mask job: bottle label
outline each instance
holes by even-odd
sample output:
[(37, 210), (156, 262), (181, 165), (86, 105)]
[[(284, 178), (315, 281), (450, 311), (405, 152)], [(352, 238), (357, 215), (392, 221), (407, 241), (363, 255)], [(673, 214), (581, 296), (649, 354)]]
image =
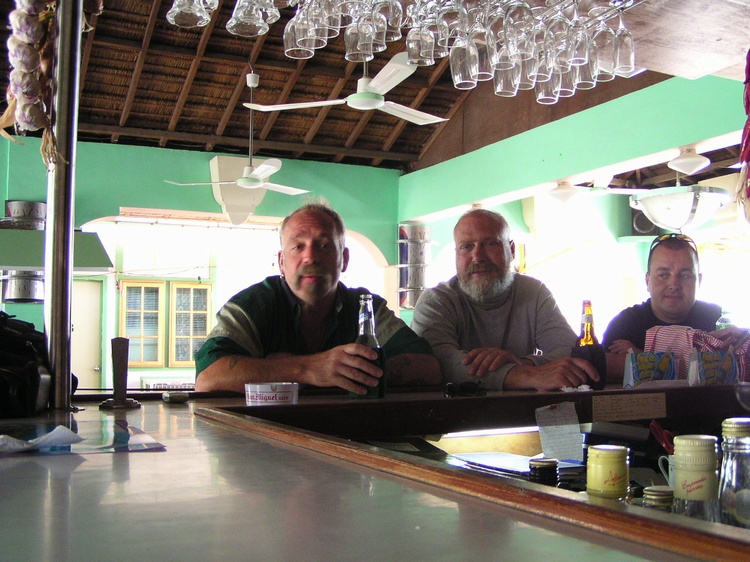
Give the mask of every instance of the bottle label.
[(582, 323), (586, 323), (593, 324), (593, 314), (583, 314), (582, 317)]
[(676, 498), (689, 500), (710, 500), (718, 498), (718, 481), (715, 473), (692, 471), (676, 471), (675, 476), (675, 488), (674, 495)]

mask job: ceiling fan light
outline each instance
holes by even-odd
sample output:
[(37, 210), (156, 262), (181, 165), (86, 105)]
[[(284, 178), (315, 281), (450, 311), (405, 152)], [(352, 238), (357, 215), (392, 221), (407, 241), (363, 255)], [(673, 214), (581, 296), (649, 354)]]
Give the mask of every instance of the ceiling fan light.
[(680, 155), (667, 163), (669, 168), (688, 176), (693, 174), (705, 168), (711, 164), (711, 160), (702, 155), (696, 153), (694, 149), (684, 149)]
[(677, 186), (645, 190), (643, 194), (636, 194), (630, 196), (630, 206), (643, 212), (650, 221), (661, 228), (673, 231), (680, 231), (689, 226), (694, 228), (703, 224), (713, 217), (716, 212), (731, 199), (731, 194), (726, 190), (719, 188), (697, 185)]
[(385, 102), (383, 96), (373, 92), (357, 92), (347, 97), (346, 100), (347, 105), (355, 109), (362, 110), (372, 110), (381, 108)]

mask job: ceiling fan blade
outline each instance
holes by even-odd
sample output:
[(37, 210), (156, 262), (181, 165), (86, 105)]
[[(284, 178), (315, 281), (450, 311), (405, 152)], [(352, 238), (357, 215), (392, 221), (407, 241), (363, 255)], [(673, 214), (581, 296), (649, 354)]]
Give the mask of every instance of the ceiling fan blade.
[(374, 92), (383, 95), (399, 84), (415, 72), (417, 67), (407, 63), (408, 57), (406, 52), (395, 54), (370, 82), (367, 87), (367, 91)]
[(164, 180), (165, 182), (173, 185), (182, 186), (194, 186), (215, 185), (219, 185), (234, 184), (237, 182), (235, 181), (209, 182), (203, 182), (181, 183), (168, 180)]
[(447, 119), (442, 118), (405, 106), (392, 102), (386, 101), (384, 105), (378, 109), (384, 112), (418, 125), (424, 125), (447, 121)]
[(308, 190), (305, 190), (287, 186), (266, 182), (262, 187), (266, 189), (289, 195), (297, 195), (308, 192)]
[(346, 103), (346, 100), (325, 100), (323, 101), (297, 103), (270, 105), (263, 105), (252, 103), (243, 103), (244, 106), (251, 109), (263, 112), (279, 111), (288, 110), (310, 108), (342, 104)]
[(252, 175), (256, 177), (265, 179), (269, 177), (281, 169), (282, 164), (281, 160), (273, 158), (269, 158), (263, 162), (252, 171)]

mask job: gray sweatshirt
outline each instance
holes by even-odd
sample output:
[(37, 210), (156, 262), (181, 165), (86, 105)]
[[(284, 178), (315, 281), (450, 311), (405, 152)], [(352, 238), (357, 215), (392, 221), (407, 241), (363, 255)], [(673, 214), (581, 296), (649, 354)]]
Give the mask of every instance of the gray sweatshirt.
[[(514, 274), (514, 281), (510, 288), (496, 299), (482, 304), (470, 300), (459, 288), (457, 276), (424, 292), (416, 304), (411, 326), (414, 331), (427, 339), (440, 363), (444, 380), (456, 383), (479, 380), (476, 376), (468, 374), (468, 366), (460, 364), (467, 351), (483, 347), (498, 347), (520, 357), (528, 358), (538, 365), (569, 355), (577, 337), (561, 313), (551, 293), (543, 283), (526, 275)], [(482, 386), (489, 389), (502, 389), (505, 378), (514, 365), (508, 364), (481, 377)]]

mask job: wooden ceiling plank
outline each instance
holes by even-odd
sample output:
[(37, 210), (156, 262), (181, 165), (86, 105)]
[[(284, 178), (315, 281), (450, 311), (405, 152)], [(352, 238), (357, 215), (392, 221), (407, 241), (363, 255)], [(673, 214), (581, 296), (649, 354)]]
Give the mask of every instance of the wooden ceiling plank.
[[(327, 99), (332, 100), (338, 99), (354, 71), (358, 67), (358, 63), (353, 62), (349, 62), (345, 69), (343, 77), (339, 79), (332, 89)], [(317, 134), (331, 110), (332, 106), (324, 106), (319, 111), (312, 125), (305, 136), (303, 142), (306, 144), (310, 144)]]
[[(217, 137), (213, 135), (207, 135), (174, 131), (166, 133), (160, 130), (111, 126), (87, 123), (78, 123), (79, 132), (100, 135), (111, 135), (116, 133), (127, 137), (150, 139), (161, 139), (165, 138), (169, 141), (186, 142), (198, 145), (211, 144), (215, 146), (228, 146), (242, 148), (247, 148), (247, 140), (234, 137)], [(255, 140), (253, 145), (260, 149), (294, 152), (301, 151), (308, 153), (322, 154), (335, 156), (340, 154), (346, 157), (369, 159), (378, 158), (391, 161), (410, 162), (415, 159), (414, 154), (393, 152), (385, 153), (375, 150), (356, 149), (352, 148), (343, 149), (340, 147), (277, 141)]]
[(213, 29), (218, 18), (220, 11), (218, 9), (212, 13), (211, 19), (201, 35), (196, 52), (195, 56), (191, 64), (184, 84), (181, 90), (171, 116), (167, 130), (171, 132), (175, 130), (178, 123), (199, 68)]
[[(241, 73), (231, 95), (230, 100), (217, 126), (215, 134), (221, 138), (231, 117), (237, 106), (242, 93), (247, 86), (246, 74), (252, 71), (252, 66), (257, 59), (268, 35), (264, 35), (257, 38), (248, 58), (248, 63)], [(213, 151), (213, 145), (208, 144), (205, 151)]]
[[(296, 70), (294, 71), (286, 81), (275, 103), (276, 104), (281, 104), (286, 103), (299, 78), (300, 75), (306, 64), (307, 59), (303, 59), (298, 61)], [(262, 130), (259, 136), (259, 140), (265, 140), (273, 127), (278, 116), (278, 112), (270, 112), (267, 117)]]
[(162, 0), (157, 0), (153, 2), (144, 33), (142, 44), (136, 60), (135, 67), (130, 82), (119, 120), (120, 127), (126, 124), (136, 96), (145, 61), (148, 55), (148, 50), (156, 23)]

